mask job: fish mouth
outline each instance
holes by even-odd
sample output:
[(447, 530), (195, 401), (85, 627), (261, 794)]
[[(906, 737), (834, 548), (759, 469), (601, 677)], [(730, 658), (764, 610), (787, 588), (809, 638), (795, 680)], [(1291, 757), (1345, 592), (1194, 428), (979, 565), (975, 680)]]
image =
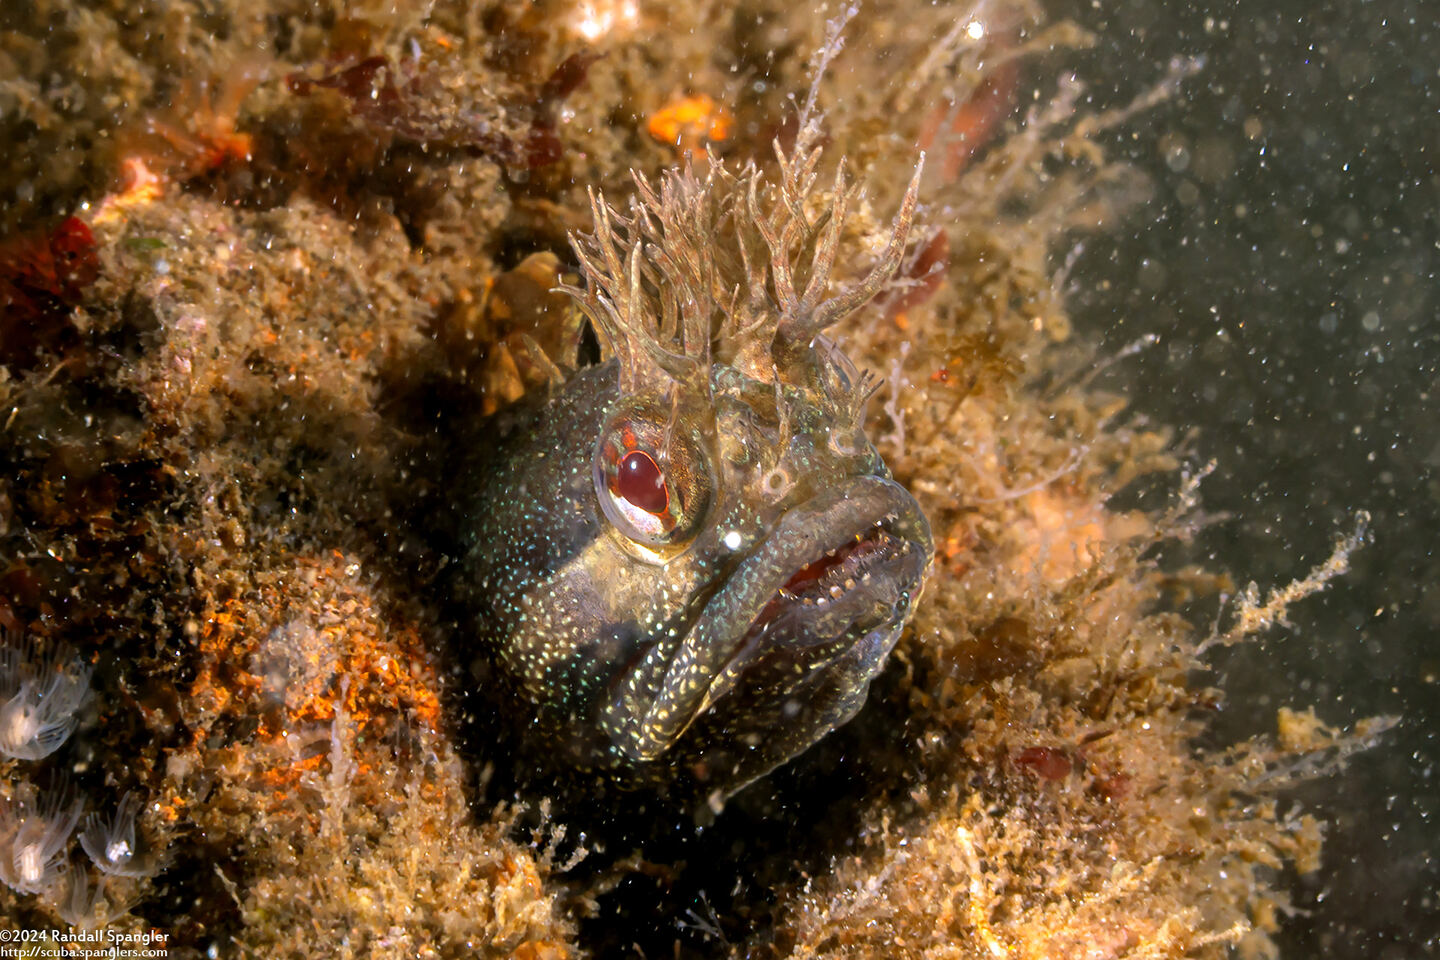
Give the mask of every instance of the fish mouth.
[[(629, 715), (616, 746), (633, 761), (651, 761), (668, 751), (697, 720), (713, 718), (733, 738), (754, 726), (756, 736), (770, 741), (757, 776), (795, 755), (854, 714), (908, 619), (933, 560), (930, 528), (914, 499), (903, 487), (884, 477), (864, 476), (828, 490), (787, 512), (767, 537), (740, 564), (703, 608), (678, 645), (657, 649), (632, 673), (612, 707)], [(767, 732), (766, 722), (786, 727)]]

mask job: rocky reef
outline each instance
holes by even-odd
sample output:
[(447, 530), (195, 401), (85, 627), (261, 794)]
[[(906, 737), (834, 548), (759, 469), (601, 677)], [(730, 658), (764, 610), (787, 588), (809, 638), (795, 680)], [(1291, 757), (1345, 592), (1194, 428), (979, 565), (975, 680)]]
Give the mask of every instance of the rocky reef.
[[(1225, 697), (1204, 668), (1207, 650), (1255, 637), (1340, 572), (1364, 533), (1343, 531), (1331, 560), (1268, 592), (1166, 559), (1202, 523), (1202, 476), (1181, 439), (1094, 384), (1105, 358), (1074, 336), (1065, 310), (1066, 246), (1078, 234), (1115, 225), (1145, 197), (1142, 177), (1107, 160), (1099, 140), (1175, 90), (1191, 66), (1157, 67), (1152, 93), (1128, 108), (1088, 114), (1062, 67), (1087, 36), (1024, 5), (872, 3), (856, 13), (783, 4), (436, 3), (407, 14), (387, 4), (98, 2), (28, 3), (0, 14), (0, 225), (0, 629), (0, 906), (15, 927), (161, 932), (173, 957), (788, 956), (1266, 956), (1287, 910), (1286, 875), (1315, 867), (1324, 823), (1284, 802), (1285, 787), (1340, 764), (1384, 729), (1384, 720), (1341, 732), (1310, 713), (1280, 711), (1274, 736), (1222, 746), (1206, 741), (1207, 721)], [(825, 164), (844, 158), (865, 184), (845, 230), (852, 279), (881, 251), (921, 148), (928, 154), (911, 244), (891, 290), (835, 331), (857, 363), (886, 379), (869, 411), (870, 436), (931, 521), (936, 573), (865, 709), (847, 726), (721, 808), (667, 807), (664, 793), (576, 795), (577, 786), (527, 779), (531, 760), (496, 731), (481, 652), (460, 642), (444, 578), (452, 561), (424, 520), (456, 500), (444, 449), (466, 437), (456, 421), (492, 415), (567, 373), (553, 358), (574, 317), (556, 286), (579, 269), (566, 237), (590, 226), (589, 189), (621, 197), (681, 162), (772, 165), (804, 117), (822, 117)]]

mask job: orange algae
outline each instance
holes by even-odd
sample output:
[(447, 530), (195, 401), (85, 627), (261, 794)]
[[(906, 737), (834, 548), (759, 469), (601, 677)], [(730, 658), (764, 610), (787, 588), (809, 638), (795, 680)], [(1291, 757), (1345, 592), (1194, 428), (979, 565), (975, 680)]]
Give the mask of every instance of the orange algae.
[[(319, 627), (303, 620), (292, 621), (271, 631), (267, 637), (256, 638), (254, 621), (242, 622), (237, 613), (220, 612), (204, 618), (200, 648), (206, 658), (188, 697), (209, 712), (224, 712), (237, 695), (246, 702), (283, 688), (284, 708), (271, 735), (281, 735), (303, 723), (332, 720), (341, 704), (337, 685), (344, 679), (343, 706), (351, 720), (362, 728), (381, 725), (369, 733), (382, 736), (397, 707), (404, 716), (432, 731), (441, 723), (435, 668), (415, 629), (381, 642), (379, 625), (367, 594), (350, 579), (359, 564), (336, 551), (327, 559), (296, 557), (294, 575), (310, 591), (333, 598), (318, 614)], [(238, 612), (244, 604), (234, 599), (225, 602)], [(283, 596), (271, 596), (265, 602), (285, 604)], [(278, 681), (274, 671), (283, 671), (284, 679)]]
[(229, 162), (248, 162), (252, 157), (253, 141), (250, 135), (238, 129), (238, 119), (245, 100), (265, 78), (271, 66), (267, 58), (251, 53), (204, 79), (191, 74), (181, 77), (181, 86), (165, 109), (146, 115), (137, 127), (122, 128), (117, 135), (118, 150), (129, 179), (123, 188), (130, 191), (138, 185), (138, 169), (147, 169), (163, 179), (179, 182), (205, 174)]
[(647, 123), (647, 132), (657, 141), (674, 146), (681, 155), (699, 159), (703, 157), (709, 145), (723, 142), (731, 136), (733, 121), (731, 114), (707, 93), (677, 98), (651, 116)]
[[(234, 217), (200, 202), (175, 208), (150, 207), (128, 220), (124, 229), (172, 239), (181, 228), (221, 240), (230, 269), (206, 267), (214, 285), (198, 299), (163, 282), (151, 289), (167, 343), (135, 382), (152, 396), (159, 434), (186, 437), (189, 452), (184, 483), (196, 492), (196, 515), (158, 531), (191, 566), (195, 676), (180, 700), (179, 713), (195, 735), (167, 752), (163, 787), (177, 798), (164, 815), (180, 829), (198, 827), (223, 849), (261, 826), (273, 842), (244, 841), (244, 858), (223, 857), (211, 886), (255, 923), (235, 941), (266, 955), (293, 955), (288, 923), (303, 906), (307, 923), (335, 938), (356, 927), (386, 929), (404, 914), (438, 919), (407, 934), (417, 947), (482, 939), (498, 943), (549, 942), (568, 928), (549, 911), (553, 893), (482, 864), (502, 854), (532, 879), (546, 871), (498, 828), (476, 834), (463, 819), (462, 771), (443, 732), (442, 681), (420, 622), (405, 615), (371, 573), (374, 560), (340, 547), (331, 536), (339, 520), (299, 521), (287, 536), (260, 521), (254, 488), (239, 486), (221, 462), (286, 486), (287, 463), (311, 442), (286, 410), (348, 388), (350, 365), (384, 363), (395, 343), (366, 324), (348, 325), (333, 281), (346, 267), (331, 254), (323, 261), (288, 244), (266, 252)], [(288, 306), (309, 302), (311, 336), (297, 339), (261, 316), (244, 336), (254, 352), (246, 366), (208, 365), (203, 345), (232, 284), (243, 290), (271, 275), (285, 280), (272, 291)], [(249, 430), (203, 414), (219, 397), (228, 408), (254, 387), (252, 417), (278, 416), (265, 447), (246, 452)], [(422, 868), (409, 867), (404, 881), (379, 881), (413, 856), (419, 843), (429, 850)], [(313, 875), (347, 875), (330, 897), (312, 895)], [(374, 488), (376, 464), (365, 460), (344, 482)], [(350, 442), (359, 442), (380, 424), (362, 418), (351, 425)]]

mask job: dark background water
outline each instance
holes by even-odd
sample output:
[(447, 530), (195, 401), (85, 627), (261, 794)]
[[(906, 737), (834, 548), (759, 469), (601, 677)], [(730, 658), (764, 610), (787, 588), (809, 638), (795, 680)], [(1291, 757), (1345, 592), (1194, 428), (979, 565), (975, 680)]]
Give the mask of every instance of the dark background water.
[(1218, 468), (1204, 488), (1205, 506), (1233, 516), (1208, 530), (1196, 549), (1244, 582), (1283, 583), (1325, 559), (1337, 534), (1353, 529), (1356, 511), (1369, 510), (1373, 539), (1342, 583), (1291, 611), (1293, 624), (1255, 645), (1211, 657), (1229, 695), (1219, 734), (1230, 738), (1272, 728), (1276, 707), (1315, 705), (1321, 717), (1336, 724), (1379, 713), (1402, 715), (1404, 724), (1342, 774), (1305, 786), (1290, 799), (1332, 820), (1321, 872), (1295, 880), (1299, 907), (1283, 938), (1287, 956), (1412, 958), (1440, 953), (1440, 843), (1438, 839), (1440, 742), (1440, 557), (1440, 428), (1436, 424), (1440, 348), (1440, 3), (1411, 0), (1174, 4), (1148, 0), (1105, 4), (1067, 0), (1050, 8), (1097, 31), (1102, 42), (1079, 58), (1079, 74), (1097, 105), (1121, 104), (1158, 78), (1175, 55), (1204, 55), (1206, 66), (1174, 100), (1130, 122), (1114, 139), (1115, 150), (1153, 178), (1154, 199), (1108, 235), (1090, 237), (1074, 274), (1079, 325), (1113, 352), (1145, 333), (1160, 334), (1159, 344), (1113, 368), (1141, 410), (1184, 429), (1196, 428), (1196, 460), (1218, 459)]

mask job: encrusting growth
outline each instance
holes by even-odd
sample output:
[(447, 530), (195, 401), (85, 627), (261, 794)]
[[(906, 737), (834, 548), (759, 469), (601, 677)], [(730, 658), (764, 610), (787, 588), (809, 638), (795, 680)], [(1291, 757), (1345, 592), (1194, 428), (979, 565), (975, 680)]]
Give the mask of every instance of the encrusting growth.
[[(44, 209), (77, 215), (27, 235), (0, 270), (36, 335), (0, 340), (0, 626), (0, 806), (0, 908), (16, 927), (163, 932), (175, 956), (663, 957), (1271, 957), (1290, 870), (1317, 864), (1321, 825), (1274, 790), (1335, 767), (1379, 728), (1347, 734), (1300, 710), (1281, 712), (1277, 735), (1216, 751), (1203, 651), (1241, 640), (1343, 566), (1338, 556), (1296, 586), (1235, 596), (1210, 638), (1181, 615), (1229, 579), (1154, 559), (1163, 539), (1206, 519), (1192, 503), (1171, 518), (1141, 511), (1155, 471), (1174, 471), (1187, 446), (1124, 405), (1065, 306), (1084, 230), (1111, 229), (1151, 185), (1102, 149), (1130, 109), (1108, 111), (1067, 72), (1082, 31), (1039, 24), (1039, 3), (686, 4), (640, 9), (622, 30), (567, 4), (353, 5), (341, 15), (270, 2), (240, 12), (172, 4), (18, 4), (5, 42), (21, 76), (3, 82), (9, 227)], [(661, 173), (676, 154), (642, 124), (678, 93), (717, 104), (678, 145), (693, 166)], [(33, 765), (76, 770), (95, 815), (35, 784)], [(891, 377), (884, 410), (866, 418), (867, 369)], [(606, 359), (580, 364), (581, 325), (578, 299)], [(568, 237), (585, 276), (556, 296)], [(926, 195), (917, 197), (913, 150), (928, 143)], [(96, 179), (119, 167), (134, 179), (108, 198)], [(247, 49), (284, 59), (265, 79)], [(777, 763), (779, 774), (718, 807)]]

